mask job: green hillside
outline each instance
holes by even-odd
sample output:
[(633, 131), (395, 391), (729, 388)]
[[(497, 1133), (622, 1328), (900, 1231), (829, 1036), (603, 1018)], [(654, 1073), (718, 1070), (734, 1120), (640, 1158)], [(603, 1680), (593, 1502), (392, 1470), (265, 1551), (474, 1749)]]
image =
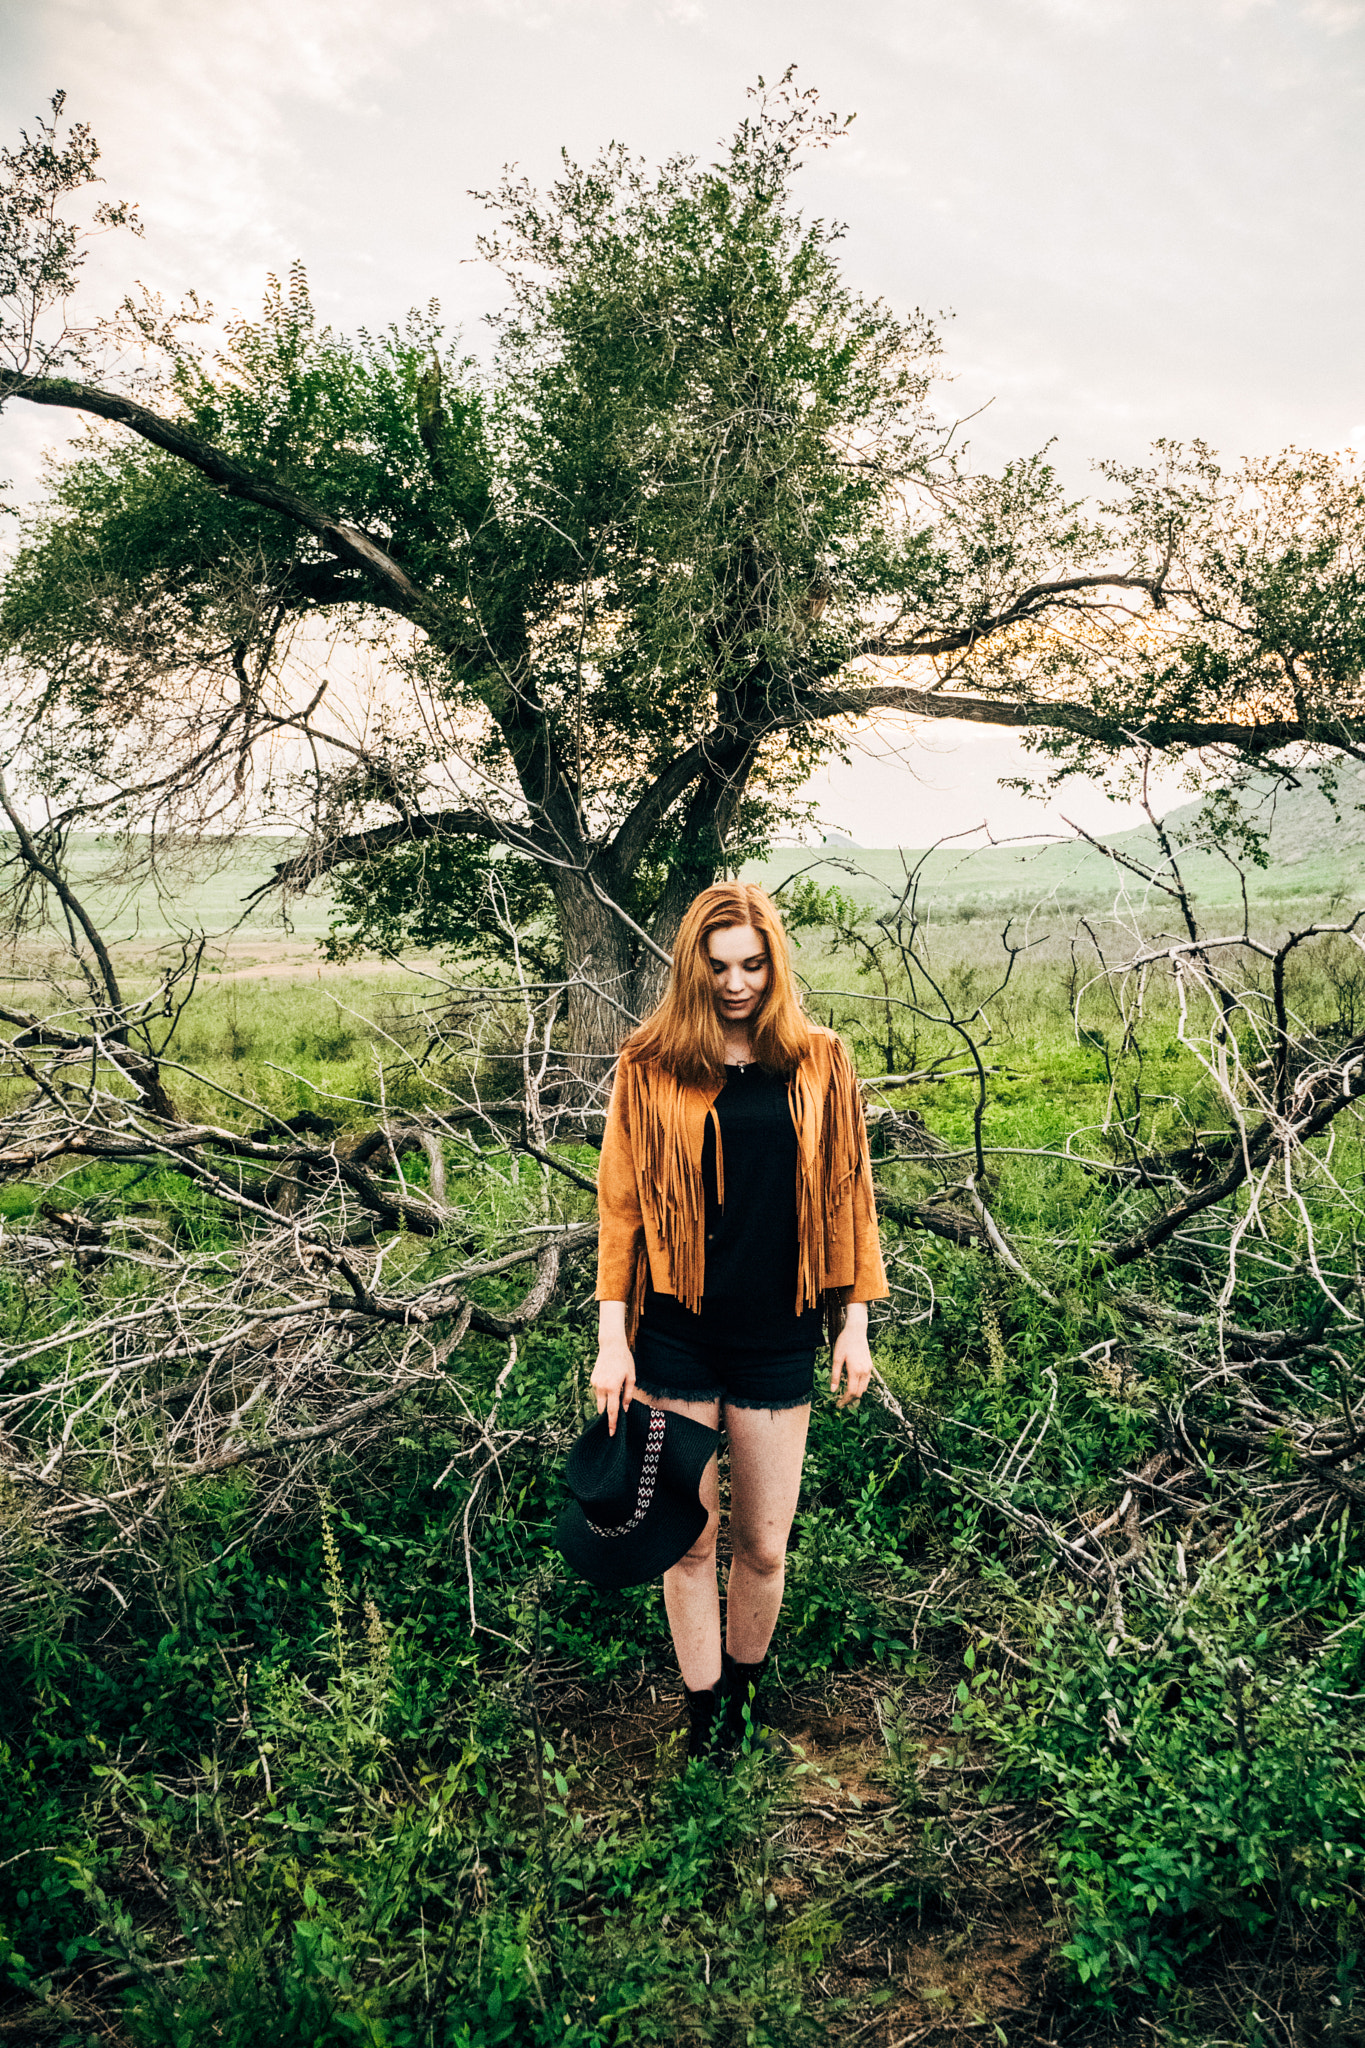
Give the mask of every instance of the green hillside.
[[(1153, 863), (1159, 856), (1153, 833), (1145, 827), (1109, 838), (1113, 859), (1081, 840), (1014, 839), (991, 846), (951, 845), (934, 849), (864, 848), (842, 843), (777, 848), (767, 860), (747, 864), (743, 874), (773, 890), (805, 874), (823, 887), (837, 886), (858, 900), (889, 907), (912, 873), (918, 874), (920, 911), (951, 922), (1023, 914), (1035, 908), (1071, 919), (1119, 905), (1139, 908), (1168, 901), (1122, 865), (1122, 856)], [(332, 910), (330, 891), (316, 888), (283, 904), (274, 894), (250, 903), (251, 895), (294, 844), (281, 837), (247, 838), (221, 848), (216, 857), (201, 847), (164, 863), (156, 877), (114, 880), (126, 850), (119, 841), (88, 835), (70, 843), (71, 878), (95, 919), (116, 944), (134, 953), (156, 950), (183, 933), (205, 930), (219, 940), (225, 957), (240, 965), (311, 958), (328, 931)], [(1248, 807), (1250, 817), (1269, 829), (1269, 862), (1263, 869), (1244, 862), (1248, 892), (1262, 906), (1277, 906), (1292, 920), (1304, 907), (1365, 900), (1365, 769), (1340, 777), (1334, 808), (1315, 777), (1305, 776), (1298, 788), (1261, 787)], [(1181, 855), (1182, 871), (1197, 903), (1211, 912), (1238, 910), (1243, 886), (1237, 865), (1218, 853), (1190, 851)], [(1165, 826), (1176, 839), (1194, 834), (1201, 806), (1194, 802), (1168, 815)]]
[[(772, 889), (804, 873), (823, 886), (838, 886), (859, 899), (888, 905), (913, 873), (918, 875), (920, 908), (947, 918), (989, 916), (1047, 905), (1072, 916), (1106, 909), (1117, 900), (1136, 905), (1163, 899), (1122, 863), (1124, 857), (1155, 865), (1160, 857), (1154, 833), (1146, 826), (1106, 838), (1112, 858), (1082, 840), (1015, 839), (992, 846), (951, 845), (933, 849), (867, 849), (845, 844), (777, 849), (768, 860), (747, 865), (744, 874)], [(1248, 894), (1264, 905), (1283, 903), (1287, 915), (1295, 904), (1359, 900), (1365, 893), (1365, 769), (1340, 776), (1334, 806), (1315, 777), (1307, 774), (1297, 788), (1276, 788), (1268, 779), (1244, 807), (1249, 821), (1268, 833), (1268, 865), (1239, 864), (1217, 852), (1180, 851), (1181, 872), (1196, 902), (1211, 910), (1240, 906), (1244, 869)], [(1202, 801), (1169, 812), (1163, 824), (1175, 842), (1196, 835)]]
[(203, 931), (220, 938), (231, 935), (231, 953), (311, 951), (330, 928), (331, 892), (317, 889), (282, 902), (274, 893), (251, 904), (251, 891), (268, 879), (276, 863), (289, 855), (295, 843), (281, 837), (248, 838), (213, 849), (201, 846), (162, 858), (157, 874), (117, 879), (126, 868), (127, 843), (95, 835), (74, 836), (69, 847), (70, 879), (86, 908), (112, 942), (135, 951), (160, 947), (181, 934)]

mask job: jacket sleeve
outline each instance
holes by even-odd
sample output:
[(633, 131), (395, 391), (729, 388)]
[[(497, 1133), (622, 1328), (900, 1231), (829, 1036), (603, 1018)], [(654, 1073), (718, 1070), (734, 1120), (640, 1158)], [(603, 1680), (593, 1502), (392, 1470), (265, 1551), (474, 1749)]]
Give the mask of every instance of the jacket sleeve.
[(864, 1302), (887, 1297), (890, 1293), (880, 1247), (878, 1222), (868, 1160), (865, 1130), (862, 1141), (864, 1169), (855, 1186), (853, 1218), (855, 1262), (855, 1275), (850, 1299)]
[(861, 1093), (851, 1059), (841, 1041), (836, 1040), (837, 1056), (846, 1068), (855, 1106), (855, 1125), (858, 1150), (858, 1164), (851, 1195), (854, 1250), (854, 1280), (846, 1299), (865, 1302), (886, 1297), (890, 1294), (881, 1251), (865, 1113)]
[(618, 1065), (605, 1124), (598, 1175), (599, 1228), (596, 1299), (630, 1303), (640, 1254), (644, 1241), (644, 1228), (629, 1127), (625, 1111), (626, 1091), (623, 1067)]

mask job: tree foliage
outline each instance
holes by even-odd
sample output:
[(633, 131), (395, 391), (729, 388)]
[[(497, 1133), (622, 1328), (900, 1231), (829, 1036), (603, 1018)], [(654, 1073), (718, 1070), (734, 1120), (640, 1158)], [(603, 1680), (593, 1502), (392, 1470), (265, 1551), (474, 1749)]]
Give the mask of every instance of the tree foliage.
[(211, 352), (184, 320), (130, 300), (94, 341), (33, 342), (74, 290), (81, 244), (15, 198), (46, 178), (51, 210), (91, 172), (93, 143), (6, 161), (11, 367), (0, 395), (92, 413), (101, 423), (53, 473), (26, 526), (0, 608), (20, 760), (66, 824), (95, 819), (163, 833), (275, 819), (306, 842), (279, 875), (291, 887), (340, 869), (349, 943), (468, 944), (471, 902), (496, 869), (526, 903), (547, 905), (572, 977), (571, 1030), (584, 1048), (605, 1052), (650, 992), (685, 901), (801, 815), (799, 788), (854, 718), (949, 716), (1024, 729), (1059, 772), (1124, 770), (1165, 750), (1213, 780), (1359, 750), (1365, 497), (1354, 469), (1301, 452), (1227, 469), (1203, 445), (1158, 444), (1150, 464), (1106, 469), (1107, 503), (1069, 501), (1045, 453), (974, 475), (928, 409), (939, 346), (932, 323), (857, 294), (840, 273), (837, 227), (797, 209), (796, 173), (841, 127), (788, 77), (758, 99), (718, 159), (646, 166), (616, 144), (539, 192), (511, 174), (485, 195), (491, 227), (480, 248), (507, 286), (486, 359), (460, 352), (434, 304), (378, 334), (340, 335), (318, 323), (301, 266)]

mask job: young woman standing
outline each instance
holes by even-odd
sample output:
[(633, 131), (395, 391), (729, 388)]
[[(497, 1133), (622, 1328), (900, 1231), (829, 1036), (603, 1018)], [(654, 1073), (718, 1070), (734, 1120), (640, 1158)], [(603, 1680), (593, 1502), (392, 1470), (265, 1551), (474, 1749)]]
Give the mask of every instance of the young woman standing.
[(786, 1548), (799, 1491), (818, 1347), (827, 1322), (833, 1344), (830, 1386), (842, 1407), (864, 1393), (871, 1375), (866, 1303), (886, 1295), (861, 1098), (843, 1042), (802, 1015), (781, 920), (771, 900), (755, 886), (733, 882), (702, 891), (683, 918), (665, 1000), (622, 1049), (606, 1125), (599, 1176), (599, 1353), (591, 1385), (611, 1430), (633, 1397), (726, 1429), (730, 1446), (730, 1567), (723, 1649), (716, 1568), (720, 1486), (714, 1457), (701, 1482), (708, 1524), (690, 1551), (663, 1576), (665, 1603), (688, 1702), (691, 1754), (742, 1741), (783, 1598)]

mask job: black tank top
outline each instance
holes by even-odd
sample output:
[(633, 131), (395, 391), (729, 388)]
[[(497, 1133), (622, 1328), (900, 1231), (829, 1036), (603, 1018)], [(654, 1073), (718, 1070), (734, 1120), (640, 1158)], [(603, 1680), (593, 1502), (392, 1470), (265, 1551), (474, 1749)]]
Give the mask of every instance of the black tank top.
[(795, 1314), (798, 1261), (797, 1224), (798, 1145), (785, 1078), (750, 1063), (731, 1067), (714, 1105), (721, 1135), (725, 1190), (723, 1209), (718, 1198), (714, 1125), (708, 1116), (702, 1158), (705, 1216), (704, 1282), (700, 1314), (688, 1311), (672, 1296), (647, 1292), (641, 1315), (653, 1327), (678, 1333), (755, 1338), (792, 1343), (793, 1348), (820, 1343), (822, 1318), (818, 1308)]

